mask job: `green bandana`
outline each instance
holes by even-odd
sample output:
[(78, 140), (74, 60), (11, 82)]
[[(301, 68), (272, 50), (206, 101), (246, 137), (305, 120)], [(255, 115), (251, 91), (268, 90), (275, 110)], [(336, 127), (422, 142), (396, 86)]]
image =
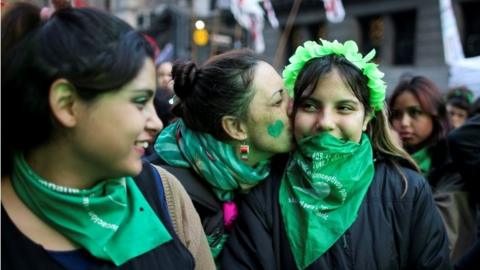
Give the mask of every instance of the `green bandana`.
[(412, 154), (411, 155), (414, 160), (415, 160), (421, 171), (423, 175), (427, 175), (431, 166), (431, 159), (429, 154), (428, 153), (427, 148), (424, 148)]
[(232, 146), (217, 140), (208, 134), (194, 131), (189, 129), (185, 126), (183, 121), (180, 119), (164, 129), (155, 142), (154, 149), (161, 158), (170, 165), (189, 168), (191, 167), (209, 183), (217, 197), (222, 201), (231, 201), (235, 196), (235, 192), (238, 190), (248, 189), (256, 185), (268, 176), (270, 170), (269, 161), (262, 162), (254, 168), (246, 164), (238, 159)]
[(292, 159), (289, 163), (280, 187), (279, 196), (281, 210), (291, 248), (298, 268), (305, 269), (329, 249), (346, 231), (355, 221), (360, 206), (372, 181), (374, 173), (373, 156), (370, 142), (366, 134), (362, 134), (361, 144), (350, 141), (342, 141), (325, 132), (315, 136), (306, 138), (299, 143), (299, 147), (293, 154)]
[(117, 266), (131, 259), (151, 250), (172, 239), (169, 233), (147, 202), (131, 177), (107, 180), (101, 182), (89, 189), (79, 189), (60, 186), (43, 179), (34, 172), (20, 153), (14, 156), (14, 168), (12, 176), (12, 184), (18, 196), (35, 214), (69, 239), (88, 250), (92, 255), (98, 258), (111, 261)]

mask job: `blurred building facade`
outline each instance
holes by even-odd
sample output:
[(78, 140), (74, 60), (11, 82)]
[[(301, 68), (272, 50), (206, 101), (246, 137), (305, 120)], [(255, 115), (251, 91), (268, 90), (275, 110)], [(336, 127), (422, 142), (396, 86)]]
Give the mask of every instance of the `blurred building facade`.
[[(376, 60), (385, 74), (389, 92), (396, 85), (400, 77), (407, 73), (427, 76), (436, 82), (443, 91), (447, 89), (448, 69), (444, 57), (439, 6), (439, 0), (342, 0), (346, 15), (342, 23), (332, 23), (327, 20), (322, 0), (271, 0), (281, 26), (276, 29), (272, 28), (266, 19), (264, 33), (266, 48), (264, 54), (271, 63), (276, 63), (278, 68), (282, 68), (296, 47), (307, 40), (316, 40), (320, 38), (343, 41), (351, 39), (358, 43), (361, 51), (365, 53), (375, 48), (377, 52)], [(251, 34), (237, 24), (229, 9), (230, 0), (109, 0), (95, 1), (83, 0), (96, 6), (105, 8), (156, 39), (161, 49), (168, 42), (173, 43), (175, 50), (174, 57), (178, 59), (193, 59), (201, 64), (211, 56), (233, 48), (252, 47)], [(452, 0), (465, 56), (468, 57), (480, 55), (480, 0)], [(192, 39), (196, 20), (203, 20), (209, 35), (205, 45), (199, 45)], [(295, 2), (300, 4), (289, 34), (284, 33), (289, 15)], [(278, 48), (283, 33), (285, 36), (284, 53), (278, 54)]]
[[(327, 21), (323, 4), (318, 0), (303, 0), (287, 45), (286, 54), (291, 55), (296, 47), (306, 40), (322, 38), (342, 41), (353, 39), (359, 44), (360, 50), (365, 53), (375, 48), (377, 52), (376, 60), (384, 70), (389, 92), (396, 85), (401, 76), (408, 73), (427, 76), (437, 83), (442, 90), (446, 90), (448, 77), (448, 67), (445, 62), (443, 48), (442, 33), (438, 0), (424, 0), (420, 1), (410, 0), (343, 0), (346, 16), (343, 22), (336, 24)], [(454, 9), (464, 50), (466, 57), (479, 56), (480, 52), (480, 1), (476, 0), (451, 0)], [(280, 23), (285, 25), (294, 0), (276, 0), (274, 4)]]

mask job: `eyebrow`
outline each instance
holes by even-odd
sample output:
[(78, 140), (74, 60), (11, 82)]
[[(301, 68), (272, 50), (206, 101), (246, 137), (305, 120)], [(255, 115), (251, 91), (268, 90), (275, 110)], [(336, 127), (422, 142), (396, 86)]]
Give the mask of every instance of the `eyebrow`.
[(399, 108), (393, 107), (392, 110), (396, 110), (398, 111), (402, 110), (415, 109), (423, 110), (421, 106), (419, 105), (411, 105), (413, 106), (408, 106), (403, 108)]
[[(337, 104), (352, 104), (356, 105), (360, 104), (360, 102), (356, 100), (352, 99), (344, 99), (334, 102)], [(318, 104), (322, 104), (323, 102), (314, 98), (310, 96), (309, 96), (302, 99), (301, 102), (305, 102), (307, 101), (312, 102)]]
[(138, 93), (146, 94), (150, 97), (154, 96), (155, 92), (154, 90), (150, 89), (134, 89), (133, 92), (135, 94), (140, 94)]

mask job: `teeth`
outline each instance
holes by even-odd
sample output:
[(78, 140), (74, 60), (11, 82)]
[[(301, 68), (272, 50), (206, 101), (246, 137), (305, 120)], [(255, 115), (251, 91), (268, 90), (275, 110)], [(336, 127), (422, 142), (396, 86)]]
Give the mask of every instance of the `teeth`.
[(136, 146), (142, 147), (146, 149), (147, 148), (148, 148), (149, 143), (145, 141), (141, 142), (136, 142)]

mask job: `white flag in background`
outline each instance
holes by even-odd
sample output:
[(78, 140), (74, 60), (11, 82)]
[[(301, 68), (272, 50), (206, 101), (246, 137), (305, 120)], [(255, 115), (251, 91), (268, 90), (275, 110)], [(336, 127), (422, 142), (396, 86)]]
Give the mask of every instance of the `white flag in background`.
[(456, 21), (453, 11), (452, 7), (451, 0), (440, 0), (440, 10), (442, 29), (442, 34), (444, 49), (445, 60), (447, 64), (453, 64), (464, 58), (465, 58), (463, 50), (461, 43)]
[(345, 16), (345, 11), (341, 0), (323, 0), (325, 9), (326, 11), (326, 16), (328, 20), (329, 21), (333, 23), (338, 23), (342, 22)]
[(265, 45), (263, 35), (264, 17), (264, 12), (260, 5), (258, 0), (231, 0), (230, 5), (230, 9), (236, 20), (241, 26), (249, 31), (252, 37), (256, 53), (263, 53), (265, 49)]

